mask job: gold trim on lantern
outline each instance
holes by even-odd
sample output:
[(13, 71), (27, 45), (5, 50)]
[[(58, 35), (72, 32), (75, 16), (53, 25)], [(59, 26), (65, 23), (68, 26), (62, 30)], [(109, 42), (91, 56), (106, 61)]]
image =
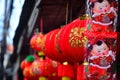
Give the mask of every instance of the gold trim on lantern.
[(38, 52), (38, 56), (44, 56), (44, 52), (43, 51), (39, 51), (41, 52)]
[(81, 21), (82, 20), (90, 20), (92, 18), (88, 15), (90, 14), (85, 14), (79, 17)]
[(68, 62), (63, 62), (63, 65), (68, 65)]
[(64, 76), (63, 75), (62, 80), (71, 80), (71, 78), (66, 76)]
[(89, 65), (89, 63), (88, 62), (84, 62), (83, 65)]
[(39, 80), (47, 80), (47, 78), (43, 76), (39, 77)]

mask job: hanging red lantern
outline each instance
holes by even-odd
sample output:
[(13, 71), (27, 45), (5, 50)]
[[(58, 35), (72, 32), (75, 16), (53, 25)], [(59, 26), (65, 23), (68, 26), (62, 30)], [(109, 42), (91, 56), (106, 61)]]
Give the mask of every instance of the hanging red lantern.
[(26, 67), (23, 71), (23, 73), (24, 77), (28, 79), (33, 77), (33, 76), (30, 72), (29, 70), (31, 69), (31, 66)]
[(74, 80), (75, 74), (74, 76), (75, 72), (74, 74), (75, 70), (74, 72), (74, 66), (69, 64), (65, 62), (65, 63), (58, 66), (58, 76), (63, 78), (61, 79), (64, 80), (72, 80), (70, 79)]
[(20, 65), (22, 70), (24, 70), (26, 67), (31, 66), (32, 63), (35, 59), (33, 55), (30, 55), (26, 57), (21, 63), (21, 65)]
[(42, 49), (41, 50), (42, 46), (42, 39), (44, 35), (41, 33), (37, 33), (33, 35), (30, 41), (30, 44), (31, 48), (35, 49), (33, 50), (41, 51)]
[(38, 76), (36, 77), (45, 76), (52, 76), (52, 74), (57, 74), (57, 70), (58, 62), (52, 60), (48, 58), (43, 59), (43, 57), (41, 58), (39, 58), (35, 60), (31, 66), (30, 72), (34, 75)]
[(77, 19), (72, 22), (62, 27), (58, 34), (57, 35), (59, 36), (57, 40), (56, 41), (58, 46), (60, 46), (56, 49), (60, 52), (58, 53), (61, 54), (65, 56), (66, 58), (67, 56), (67, 61), (70, 62), (74, 63), (75, 62), (83, 62), (84, 60), (84, 54), (86, 50), (85, 49), (86, 42), (88, 41), (87, 36), (86, 36), (83, 34), (89, 25), (90, 20), (83, 20)]
[(26, 62), (28, 61), (24, 60), (21, 62), (21, 69), (23, 70), (24, 69), (32, 64), (31, 62)]
[(88, 80), (86, 79), (85, 79), (84, 66), (83, 65), (79, 65), (77, 69), (77, 80)]
[(35, 59), (36, 58), (32, 55), (30, 55), (26, 57), (21, 63), (21, 68), (23, 71), (24, 79), (27, 80), (37, 80), (37, 79), (34, 74), (33, 76), (31, 72), (30, 73), (31, 66), (33, 62)]

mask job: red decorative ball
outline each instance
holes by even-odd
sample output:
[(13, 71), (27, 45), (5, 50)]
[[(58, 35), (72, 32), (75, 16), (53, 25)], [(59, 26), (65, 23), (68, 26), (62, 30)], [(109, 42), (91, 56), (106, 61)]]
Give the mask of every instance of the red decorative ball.
[(32, 64), (31, 62), (26, 62), (28, 61), (24, 60), (21, 62), (21, 69), (24, 70), (24, 69)]
[(58, 71), (58, 76), (61, 77), (66, 76), (72, 78), (70, 79), (74, 79), (75, 75), (74, 76), (75, 72), (74, 74), (75, 70), (74, 72), (74, 66), (72, 65), (68, 65), (70, 64), (65, 65), (61, 64), (60, 66), (59, 64)]
[(47, 58), (45, 59), (38, 59), (34, 61), (31, 67), (31, 73), (34, 75), (39, 76), (37, 77), (44, 76), (52, 76), (53, 73), (56, 73), (57, 75), (57, 71), (58, 63), (55, 61), (50, 60), (52, 59)]
[(35, 49), (33, 50), (41, 51), (42, 49), (42, 39), (44, 35), (41, 33), (37, 33), (33, 35), (30, 41), (30, 44), (31, 48)]

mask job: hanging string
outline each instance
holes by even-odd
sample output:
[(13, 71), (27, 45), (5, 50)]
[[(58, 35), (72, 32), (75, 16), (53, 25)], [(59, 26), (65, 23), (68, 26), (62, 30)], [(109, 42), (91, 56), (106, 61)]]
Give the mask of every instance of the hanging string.
[(70, 23), (72, 20), (72, 5), (70, 8)]
[(66, 25), (68, 22), (68, 2), (67, 0), (66, 9)]
[(43, 33), (43, 19), (41, 17), (40, 22), (40, 32)]

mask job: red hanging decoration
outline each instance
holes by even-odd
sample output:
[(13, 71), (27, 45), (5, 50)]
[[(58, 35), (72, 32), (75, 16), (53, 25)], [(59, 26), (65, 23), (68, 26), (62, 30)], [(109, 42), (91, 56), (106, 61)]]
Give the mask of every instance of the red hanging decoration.
[(91, 20), (83, 20), (77, 19), (72, 22), (62, 27), (60, 31), (59, 31), (57, 35), (58, 35), (58, 37), (56, 41), (58, 46), (57, 50), (60, 52), (58, 53), (64, 55), (67, 59), (67, 61), (71, 63), (78, 62), (83, 62), (84, 60), (84, 54), (86, 50), (85, 47), (87, 40), (88, 42), (87, 36), (86, 36), (83, 34), (88, 26), (90, 21)]
[(57, 76), (57, 71), (58, 63), (55, 61), (50, 60), (52, 59), (47, 58), (45, 59), (39, 59), (35, 60), (31, 66), (31, 69), (29, 70), (32, 74), (37, 76), (38, 77), (43, 76), (47, 76), (48, 77), (54, 75), (52, 74), (56, 74)]
[(41, 51), (42, 49), (42, 39), (44, 35), (41, 33), (37, 33), (33, 35), (30, 41), (30, 44), (31, 48), (35, 49), (33, 50)]
[(64, 77), (64, 76), (68, 77), (72, 79), (74, 79), (75, 75), (74, 76), (75, 72), (74, 74), (75, 70), (74, 72), (74, 66), (69, 64), (66, 65), (62, 64), (58, 66), (58, 76), (60, 77)]

